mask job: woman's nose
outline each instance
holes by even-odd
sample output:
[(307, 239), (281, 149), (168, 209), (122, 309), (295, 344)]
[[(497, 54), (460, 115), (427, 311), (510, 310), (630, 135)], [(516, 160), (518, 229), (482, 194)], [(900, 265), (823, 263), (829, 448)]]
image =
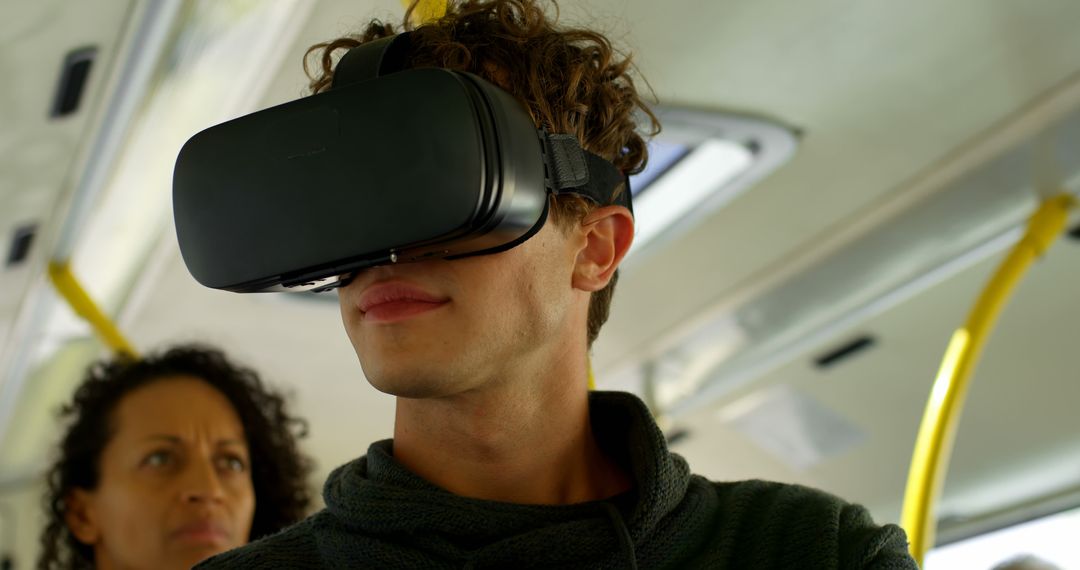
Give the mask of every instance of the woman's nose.
[(208, 458), (200, 458), (189, 463), (183, 477), (182, 499), (186, 502), (217, 502), (222, 500), (224, 496), (224, 489), (219, 475), (212, 459)]

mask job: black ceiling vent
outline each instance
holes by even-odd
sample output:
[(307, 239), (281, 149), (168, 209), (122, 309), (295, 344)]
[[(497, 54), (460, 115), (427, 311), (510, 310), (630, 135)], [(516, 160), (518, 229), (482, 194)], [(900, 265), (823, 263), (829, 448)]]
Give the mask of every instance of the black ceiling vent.
[(65, 58), (52, 108), (49, 115), (53, 118), (61, 118), (71, 114), (78, 110), (97, 51), (97, 47), (88, 47), (70, 51)]
[(817, 367), (823, 369), (833, 367), (841, 361), (851, 357), (875, 345), (877, 341), (875, 338), (869, 335), (863, 335), (831, 351), (822, 355), (815, 359), (815, 363)]
[(27, 259), (37, 232), (37, 224), (27, 224), (16, 228), (12, 238), (11, 245), (7, 254), (5, 266), (11, 268), (19, 265)]

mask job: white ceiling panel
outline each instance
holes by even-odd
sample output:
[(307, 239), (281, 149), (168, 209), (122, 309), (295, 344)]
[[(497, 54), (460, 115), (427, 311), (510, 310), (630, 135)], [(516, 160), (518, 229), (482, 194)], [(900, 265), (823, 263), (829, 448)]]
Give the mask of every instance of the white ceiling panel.
[[(59, 229), (65, 200), (73, 186), (72, 178), (91, 132), (96, 111), (101, 104), (111, 65), (132, 9), (131, 1), (110, 1), (91, 4), (44, 0), (37, 2), (12, 2), (4, 4), (0, 21), (0, 76), (3, 80), (0, 90), (0, 359), (4, 354), (10, 332), (23, 308), (28, 288), (37, 284), (49, 243)], [(50, 116), (60, 82), (62, 66), (68, 53), (92, 46), (97, 50), (78, 108), (74, 113), (57, 119)], [(16, 231), (26, 227), (37, 227), (27, 260), (15, 266), (5, 266)]]

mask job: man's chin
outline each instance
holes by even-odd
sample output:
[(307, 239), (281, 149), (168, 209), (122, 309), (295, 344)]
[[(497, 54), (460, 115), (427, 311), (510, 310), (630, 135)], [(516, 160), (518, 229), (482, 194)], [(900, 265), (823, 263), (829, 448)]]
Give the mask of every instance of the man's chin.
[(432, 399), (452, 395), (446, 391), (433, 386), (429, 386), (405, 384), (396, 384), (388, 386), (381, 386), (375, 383), (371, 385), (381, 392), (400, 398), (411, 399)]
[(372, 387), (381, 392), (401, 398), (418, 399), (427, 399), (447, 396), (455, 391), (446, 385), (445, 379), (434, 377), (430, 375), (405, 372), (390, 373), (385, 371), (369, 373), (365, 370), (365, 376)]

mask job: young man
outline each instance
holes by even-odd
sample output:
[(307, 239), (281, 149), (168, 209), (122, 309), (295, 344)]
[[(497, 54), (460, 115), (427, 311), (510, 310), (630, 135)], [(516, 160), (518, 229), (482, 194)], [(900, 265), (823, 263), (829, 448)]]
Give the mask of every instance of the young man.
[[(287, 531), (208, 561), (204, 567), (613, 568), (915, 568), (900, 528), (875, 526), (865, 510), (815, 490), (765, 482), (713, 483), (691, 474), (685, 460), (669, 452), (646, 407), (631, 394), (587, 392), (587, 353), (607, 315), (617, 270), (632, 241), (635, 221), (627, 207), (564, 196), (552, 199), (552, 216), (537, 234), (505, 252), (449, 261), (439, 260), (387, 265), (361, 271), (339, 292), (343, 322), (368, 380), (379, 390), (398, 396), (394, 439), (371, 444), (366, 455), (334, 471), (325, 486), (326, 509)], [(632, 114), (637, 110), (651, 118), (628, 73), (630, 67), (597, 32), (556, 28), (537, 0), (488, 0), (451, 4), (445, 17), (411, 31), (408, 67), (442, 67), (476, 73), (515, 95), (546, 132), (574, 134), (583, 148), (610, 161), (624, 173), (638, 172), (645, 162), (645, 145)], [(345, 38), (316, 46), (322, 66), (311, 86), (317, 94), (332, 85), (334, 52), (394, 34), (391, 27), (375, 22), (358, 39)]]

